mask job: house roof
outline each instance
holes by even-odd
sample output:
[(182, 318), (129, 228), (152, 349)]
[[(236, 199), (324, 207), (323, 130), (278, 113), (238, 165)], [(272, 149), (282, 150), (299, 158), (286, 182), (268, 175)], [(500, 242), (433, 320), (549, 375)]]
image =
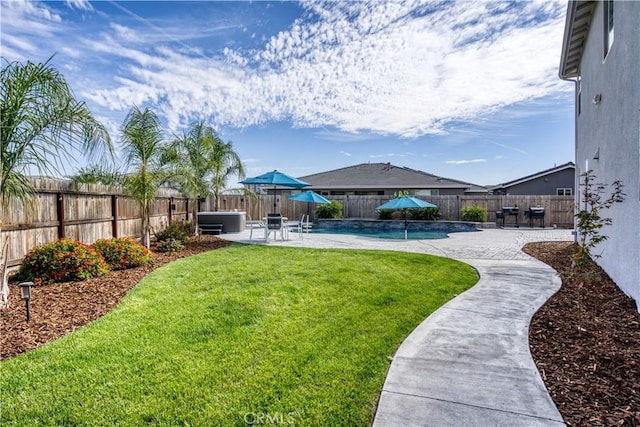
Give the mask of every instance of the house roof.
[(580, 65), (583, 52), (586, 42), (595, 8), (597, 2), (593, 1), (569, 1), (568, 3), (560, 65), (559, 74), (560, 78), (569, 78), (578, 77), (580, 73)]
[(532, 180), (539, 178), (568, 169), (575, 169), (575, 165), (572, 161), (543, 171), (542, 171), (511, 181), (500, 184), (490, 187), (490, 190), (502, 189), (514, 186)]
[(396, 189), (400, 190), (407, 189), (463, 189), (467, 191), (482, 192), (487, 192), (487, 188), (482, 186), (442, 177), (405, 167), (396, 166), (389, 163), (365, 163), (306, 176), (298, 178), (313, 184), (308, 188), (341, 190), (352, 189)]

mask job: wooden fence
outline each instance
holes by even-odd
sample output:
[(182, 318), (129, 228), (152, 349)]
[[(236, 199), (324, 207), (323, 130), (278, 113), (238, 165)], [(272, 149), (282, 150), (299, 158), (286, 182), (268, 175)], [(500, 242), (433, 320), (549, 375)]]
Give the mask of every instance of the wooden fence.
[[(20, 263), (25, 254), (33, 247), (65, 237), (72, 238), (90, 244), (101, 238), (126, 237), (140, 238), (141, 234), (141, 217), (139, 204), (123, 194), (121, 190), (100, 185), (82, 186), (74, 189), (69, 181), (48, 179), (33, 180), (37, 191), (33, 203), (26, 207), (15, 202), (4, 214), (4, 221), (1, 235), (9, 238), (8, 266), (14, 266)], [(545, 226), (573, 227), (574, 199), (570, 196), (551, 196), (467, 195), (461, 196), (431, 196), (425, 199), (439, 207), (442, 220), (460, 220), (462, 208), (479, 205), (487, 210), (489, 222), (496, 222), (495, 212), (506, 206), (520, 206), (519, 223), (525, 225), (524, 210), (534, 206), (545, 207)], [(177, 191), (161, 189), (158, 197), (151, 206), (151, 226), (153, 231), (159, 231), (174, 221), (193, 221), (193, 203)], [(240, 195), (222, 195), (220, 202), (220, 211), (238, 210), (247, 212), (247, 219), (261, 218), (267, 213), (273, 211), (274, 195), (261, 196), (257, 199)], [(388, 196), (329, 196), (343, 204), (343, 218), (377, 218), (376, 207), (392, 198)], [(292, 191), (283, 190), (276, 195), (276, 210), (291, 219), (297, 219), (309, 210), (315, 219), (315, 205), (287, 200)], [(213, 199), (209, 197), (198, 205), (198, 210), (213, 210)], [(508, 223), (514, 218), (507, 218)]]
[[(528, 224), (524, 216), (524, 211), (531, 207), (543, 207), (545, 211), (545, 225), (569, 228), (573, 228), (574, 208), (575, 203), (573, 196), (528, 196), (506, 195), (472, 195), (454, 196), (429, 196), (426, 200), (437, 205), (441, 214), (441, 219), (450, 220), (460, 220), (462, 210), (467, 207), (478, 206), (485, 208), (488, 215), (487, 222), (496, 222), (496, 212), (507, 206), (519, 206), (520, 212), (517, 221), (521, 224)], [(329, 199), (339, 201), (343, 206), (343, 218), (377, 218), (375, 208), (391, 199), (391, 196), (344, 196), (330, 196)], [(257, 202), (246, 196), (230, 195), (221, 196), (220, 210), (246, 211), (249, 219), (261, 218), (268, 212), (273, 211), (274, 195), (262, 196)], [(276, 196), (276, 210), (288, 218), (297, 219), (309, 209), (315, 218), (315, 205), (309, 206), (305, 203), (288, 200), (291, 191), (284, 190)], [(514, 218), (507, 218), (507, 223), (514, 222)], [(209, 206), (211, 202), (207, 199), (205, 206)]]
[[(9, 267), (19, 264), (26, 253), (33, 247), (65, 237), (70, 238), (89, 244), (103, 238), (120, 237), (140, 238), (142, 233), (142, 224), (140, 206), (136, 201), (124, 195), (121, 190), (99, 185), (83, 185), (76, 189), (68, 181), (48, 179), (33, 180), (37, 192), (32, 202), (26, 207), (15, 201), (4, 213), (4, 221), (2, 227), (2, 237), (8, 237), (9, 244), (7, 258)], [(165, 228), (171, 221), (192, 220), (193, 205), (189, 206), (190, 201), (177, 191), (161, 189), (159, 196), (151, 206), (150, 219), (152, 230), (156, 231)]]

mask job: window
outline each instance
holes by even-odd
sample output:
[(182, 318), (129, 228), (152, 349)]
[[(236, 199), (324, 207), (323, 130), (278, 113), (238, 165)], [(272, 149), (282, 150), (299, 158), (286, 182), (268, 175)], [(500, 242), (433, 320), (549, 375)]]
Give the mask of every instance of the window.
[(372, 195), (384, 195), (384, 191), (382, 190), (377, 190), (373, 191), (355, 191), (354, 194), (357, 195), (365, 195), (363, 196)]
[(414, 195), (417, 196), (435, 196), (439, 195), (439, 190), (437, 189), (422, 189), (420, 190), (416, 190)]
[(612, 46), (614, 39), (614, 0), (608, 0), (603, 3), (604, 7), (604, 57), (606, 57), (610, 50)]
[(572, 196), (572, 189), (570, 188), (559, 188), (556, 190), (556, 194), (559, 196)]

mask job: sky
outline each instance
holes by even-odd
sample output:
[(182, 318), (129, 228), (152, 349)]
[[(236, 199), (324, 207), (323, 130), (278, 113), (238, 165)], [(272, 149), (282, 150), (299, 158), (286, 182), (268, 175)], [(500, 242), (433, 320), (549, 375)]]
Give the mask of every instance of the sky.
[[(132, 106), (149, 107), (161, 118), (167, 139), (186, 130), (194, 122), (204, 119), (239, 153), (249, 177), (275, 169), (297, 177), (369, 162), (394, 164), (480, 185), (503, 183), (574, 160), (574, 84), (557, 78), (567, 3), (552, 1), (437, 1), (403, 0), (238, 2), (222, 1), (32, 1), (0, 0), (0, 52), (3, 68), (9, 62), (48, 61), (64, 74), (78, 100), (85, 101), (94, 116), (104, 124), (117, 144), (120, 126)], [(74, 166), (64, 172), (74, 174)]]

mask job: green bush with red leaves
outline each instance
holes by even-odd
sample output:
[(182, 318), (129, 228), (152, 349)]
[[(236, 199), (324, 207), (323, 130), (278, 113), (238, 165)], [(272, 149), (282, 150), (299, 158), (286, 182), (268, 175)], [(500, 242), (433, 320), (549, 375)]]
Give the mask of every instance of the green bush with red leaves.
[(56, 282), (79, 281), (94, 277), (99, 277), (107, 274), (110, 269), (102, 257), (92, 247), (71, 239), (60, 239), (60, 240), (33, 248), (25, 257), (17, 274), (18, 280), (32, 281), (37, 285), (48, 284)]
[(102, 256), (111, 270), (122, 270), (151, 264), (153, 261), (152, 253), (142, 245), (131, 238), (125, 237), (123, 238), (101, 239), (96, 241), (92, 246), (98, 254)]

